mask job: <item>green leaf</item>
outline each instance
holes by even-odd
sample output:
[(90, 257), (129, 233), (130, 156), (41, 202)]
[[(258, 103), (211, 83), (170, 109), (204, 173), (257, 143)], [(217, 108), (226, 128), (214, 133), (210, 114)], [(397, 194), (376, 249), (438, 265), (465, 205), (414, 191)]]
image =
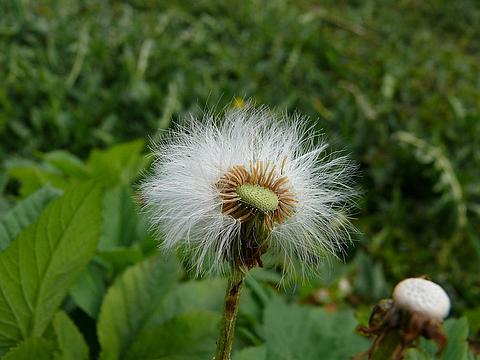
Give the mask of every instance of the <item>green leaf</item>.
[(169, 291), (176, 282), (178, 275), (178, 265), (174, 259), (157, 257), (148, 259), (128, 269), (109, 289), (102, 305), (98, 323), (98, 335), (102, 351), (101, 359), (114, 359), (123, 358), (137, 336), (148, 323), (151, 316)]
[(9, 179), (6, 173), (2, 172), (0, 172), (0, 220), (4, 217), (7, 212), (11, 209), (11, 205), (9, 201), (3, 196), (2, 196), (4, 192)]
[(131, 247), (119, 247), (111, 250), (105, 251), (99, 251), (99, 256), (105, 266), (107, 266), (109, 271), (109, 276), (115, 276), (124, 271), (128, 267), (137, 263), (145, 259), (143, 253), (138, 247), (133, 246)]
[(234, 360), (266, 360), (266, 348), (265, 344), (260, 346), (252, 347), (244, 349), (234, 354), (233, 359)]
[(480, 332), (480, 306), (473, 309), (469, 309), (465, 311), (465, 315), (467, 318), (471, 332), (474, 333)]
[(277, 294), (273, 288), (268, 285), (257, 280), (257, 276), (249, 273), (246, 278), (246, 287), (242, 290), (241, 301), (241, 305), (239, 309), (239, 318), (236, 336), (238, 339), (242, 339), (245, 343), (252, 346), (262, 344), (264, 336), (264, 329), (260, 321), (263, 317), (264, 308), (268, 305), (273, 297), (277, 296)]
[(33, 336), (40, 336), (43, 332), (72, 284), (92, 257), (98, 240), (101, 220), (100, 188), (92, 183), (75, 185), (66, 192), (64, 196), (51, 202), (36, 222), (23, 231), (17, 238), (0, 256), (0, 348), (10, 347), (20, 340)]
[(67, 179), (61, 171), (48, 164), (40, 164), (26, 160), (11, 160), (6, 163), (7, 174), (11, 177), (19, 181), (21, 185), (20, 194), (24, 197), (29, 195), (37, 191), (45, 185), (49, 185), (58, 189), (65, 189), (68, 187), (69, 183)]
[(355, 261), (358, 271), (358, 275), (354, 284), (357, 292), (367, 298), (374, 300), (378, 300), (382, 298), (388, 297), (390, 290), (385, 278), (384, 272), (380, 263), (375, 263), (369, 255), (362, 251), (359, 251), (356, 256)]
[(0, 172), (0, 194), (3, 193), (8, 182), (8, 177), (6, 173), (2, 172), (1, 174)]
[[(468, 350), (468, 345), (467, 341), (468, 333), (468, 322), (465, 317), (458, 319), (449, 319), (442, 325), (447, 336), (447, 342), (446, 347), (440, 359), (445, 360), (464, 360), (467, 358)], [(437, 352), (437, 345), (432, 341), (428, 341), (422, 337), (418, 349), (412, 349), (408, 350), (406, 358), (407, 360), (426, 359), (436, 359), (435, 353)]]
[(220, 313), (223, 309), (224, 296), (226, 285), (225, 279), (217, 278), (198, 281), (189, 281), (178, 285), (167, 295), (164, 301), (160, 305), (152, 317), (149, 322), (150, 325), (161, 324), (175, 317), (194, 310), (208, 310)]
[(276, 284), (282, 281), (282, 275), (278, 273), (278, 272), (271, 269), (261, 268), (257, 267), (252, 269), (248, 272), (248, 278), (253, 278), (258, 281), (266, 283), (271, 283)]
[(146, 166), (147, 160), (142, 154), (144, 147), (144, 140), (137, 140), (131, 142), (120, 144), (104, 150), (93, 150), (88, 160), (87, 164), (93, 176), (100, 179), (106, 183), (113, 186), (118, 183), (129, 184), (138, 176), (140, 171)]
[(272, 300), (265, 310), (265, 327), (267, 354), (267, 359), (284, 360), (307, 359), (347, 359), (359, 352), (364, 351), (368, 348), (369, 342), (355, 333), (356, 321), (352, 311), (340, 311), (336, 313), (327, 313), (324, 309), (293, 305), (289, 306), (278, 300)]
[(134, 360), (139, 359), (186, 360), (199, 360), (212, 359), (216, 346), (216, 342), (218, 334), (218, 325), (220, 318), (219, 314), (206, 311), (199, 311), (185, 314), (175, 318), (157, 327), (145, 332), (134, 344), (127, 354), (126, 359)]
[[(50, 360), (53, 358), (55, 349), (54, 345), (44, 339), (36, 337), (34, 337), (24, 341), (20, 343), (14, 348), (9, 351), (2, 359), (5, 360)], [(0, 352), (1, 355), (1, 349)]]
[(52, 323), (56, 339), (59, 352), (56, 356), (56, 359), (61, 360), (85, 360), (89, 359), (89, 349), (83, 337), (71, 319), (62, 311), (55, 313)]
[(435, 359), (434, 355), (426, 352), (422, 349), (409, 349), (406, 353), (406, 357), (405, 355), (406, 360), (435, 360)]
[(466, 318), (462, 318), (458, 319), (450, 319), (445, 322), (444, 325), (445, 332), (447, 333), (447, 337), (448, 341), (444, 352), (441, 359), (448, 360), (462, 360), (465, 358), (468, 351), (468, 345), (467, 341), (468, 333), (468, 322)]
[[(159, 357), (160, 355), (165, 356), (161, 351), (162, 347), (169, 348), (166, 344), (159, 348), (159, 338), (168, 324), (176, 323), (174, 319), (182, 318), (186, 314), (200, 310), (218, 314), (222, 311), (226, 283), (224, 279), (216, 279), (208, 279), (200, 281), (190, 281), (179, 285), (172, 289), (150, 317), (147, 324), (144, 327), (137, 335), (133, 343), (127, 357), (131, 359)], [(214, 325), (208, 324), (198, 323), (198, 325), (192, 324), (190, 331), (195, 334), (202, 331), (208, 333), (210, 326), (214, 326), (215, 330), (214, 339), (218, 334), (218, 317), (216, 317)], [(196, 353), (192, 351), (187, 353), (179, 352), (177, 354), (190, 355)], [(193, 338), (199, 337), (191, 335), (193, 344)], [(178, 337), (184, 336), (181, 332)]]
[(8, 212), (11, 208), (12, 207), (9, 201), (3, 197), (0, 196), (0, 221)]
[(0, 222), (0, 252), (9, 246), (9, 245), (22, 230), (35, 221), (47, 204), (54, 198), (59, 196), (61, 192), (50, 187), (44, 187), (19, 203), (4, 216)]
[(480, 355), (477, 355), (472, 352), (468, 352), (466, 355), (466, 356), (465, 360), (478, 360), (480, 359)]
[(72, 154), (66, 151), (61, 150), (57, 150), (44, 154), (43, 159), (60, 171), (65, 175), (75, 177), (81, 179), (86, 179), (88, 176), (88, 172), (85, 165), (79, 158)]
[(130, 246), (133, 242), (138, 241), (147, 236), (148, 232), (147, 226), (139, 214), (136, 206), (133, 200), (133, 195), (129, 186), (123, 185), (111, 189), (106, 192), (104, 198), (104, 214), (105, 220), (99, 245), (99, 250), (110, 250), (117, 247)]
[(100, 309), (101, 303), (105, 294), (106, 290), (104, 275), (101, 269), (94, 263), (90, 263), (87, 268), (80, 276), (76, 283), (70, 289), (69, 293), (76, 305), (82, 309), (86, 313), (94, 319), (96, 319)]

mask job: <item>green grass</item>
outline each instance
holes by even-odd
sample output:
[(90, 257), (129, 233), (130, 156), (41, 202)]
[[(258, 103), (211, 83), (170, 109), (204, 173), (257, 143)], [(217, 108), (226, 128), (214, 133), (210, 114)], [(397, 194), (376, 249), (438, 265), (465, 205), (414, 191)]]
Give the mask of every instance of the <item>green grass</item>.
[[(480, 108), (480, 44), (480, 4), (472, 0), (423, 2), (417, 1), (259, 1), (223, 2), (211, 0), (189, 1), (37, 1), (3, 0), (0, 7), (0, 156), (7, 170), (15, 158), (38, 159), (42, 153), (62, 148), (83, 158), (95, 147), (106, 147), (127, 140), (152, 136), (190, 112), (199, 114), (205, 108), (221, 110), (236, 96), (252, 99), (258, 103), (307, 114), (318, 128), (323, 128), (335, 148), (346, 148), (361, 166), (359, 185), (364, 192), (355, 223), (364, 234), (348, 257), (349, 263), (358, 265), (357, 276), (365, 280), (358, 293), (364, 303), (372, 301), (370, 288), (387, 288), (403, 277), (426, 274), (445, 286), (453, 297), (456, 311), (477, 307), (480, 291), (478, 277), (480, 258)], [(1, 182), (6, 184), (4, 192), (10, 203), (16, 201), (18, 185), (11, 174)]]

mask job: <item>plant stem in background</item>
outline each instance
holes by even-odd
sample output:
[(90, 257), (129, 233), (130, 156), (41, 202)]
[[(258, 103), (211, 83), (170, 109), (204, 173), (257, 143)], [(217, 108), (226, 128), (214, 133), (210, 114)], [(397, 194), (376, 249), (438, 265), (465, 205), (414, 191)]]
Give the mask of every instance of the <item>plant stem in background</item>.
[(217, 344), (217, 348), (215, 360), (230, 360), (233, 341), (234, 339), (236, 319), (238, 311), (241, 289), (243, 285), (245, 277), (245, 273), (239, 269), (233, 269), (229, 279), (225, 299), (224, 313), (221, 320), (220, 335)]

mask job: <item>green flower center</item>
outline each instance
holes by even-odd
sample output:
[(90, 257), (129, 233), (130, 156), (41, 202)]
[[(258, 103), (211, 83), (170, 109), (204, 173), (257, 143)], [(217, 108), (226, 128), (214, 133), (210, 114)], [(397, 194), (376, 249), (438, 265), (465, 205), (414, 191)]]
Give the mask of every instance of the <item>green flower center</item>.
[(258, 185), (250, 184), (244, 184), (236, 187), (236, 192), (240, 198), (242, 202), (252, 207), (265, 212), (271, 212), (276, 210), (279, 204), (278, 196), (271, 190), (267, 188), (262, 187)]

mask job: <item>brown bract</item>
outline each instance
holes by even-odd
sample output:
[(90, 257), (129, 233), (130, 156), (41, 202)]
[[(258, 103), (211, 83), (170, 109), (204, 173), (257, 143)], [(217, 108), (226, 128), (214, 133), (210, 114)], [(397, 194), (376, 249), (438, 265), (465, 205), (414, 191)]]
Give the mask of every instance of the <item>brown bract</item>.
[[(293, 215), (296, 202), (295, 196), (289, 182), (288, 178), (284, 175), (285, 169), (286, 158), (284, 158), (281, 164), (280, 174), (277, 173), (276, 165), (271, 165), (270, 161), (262, 161), (250, 162), (249, 169), (242, 165), (237, 165), (228, 170), (218, 181), (216, 185), (219, 190), (222, 201), (222, 212), (227, 215), (231, 216), (240, 222), (246, 222), (256, 217), (259, 213), (263, 213), (263, 221), (266, 227), (271, 231), (275, 224), (280, 224)], [(272, 211), (263, 211), (244, 203), (236, 190), (244, 184), (256, 185), (272, 191), (278, 197), (278, 205), (276, 209)]]
[(376, 337), (367, 354), (368, 359), (377, 358), (375, 355), (382, 345), (391, 342), (393, 338), (396, 346), (388, 359), (395, 360), (400, 360), (404, 359), (405, 351), (409, 348), (417, 346), (421, 336), (435, 341), (438, 347), (437, 356), (441, 355), (446, 345), (446, 337), (442, 329), (441, 320), (434, 319), (417, 312), (407, 312), (397, 307), (392, 299), (383, 299), (374, 308), (369, 320), (369, 327), (361, 326), (357, 327), (358, 331), (365, 335)]

